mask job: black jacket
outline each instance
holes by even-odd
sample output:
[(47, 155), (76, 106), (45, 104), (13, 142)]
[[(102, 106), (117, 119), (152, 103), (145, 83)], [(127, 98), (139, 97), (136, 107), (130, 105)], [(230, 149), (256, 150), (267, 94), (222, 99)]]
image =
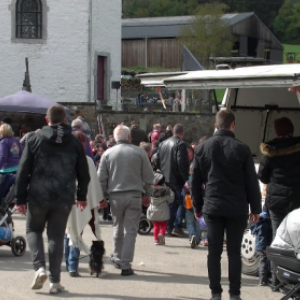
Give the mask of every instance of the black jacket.
[(189, 174), (189, 165), (187, 151), (186, 143), (175, 136), (169, 138), (159, 145), (157, 156), (157, 168), (160, 169), (167, 183), (175, 184), (175, 185), (183, 187), (184, 183), (188, 180)]
[[(71, 127), (64, 124), (56, 126), (45, 126), (33, 137), (29, 139), (21, 158), (16, 177), (16, 204), (21, 205), (27, 202), (38, 205), (45, 206), (62, 206), (74, 204), (76, 199), (80, 201), (86, 201), (87, 190), (90, 178), (86, 156), (83, 148), (79, 141), (73, 136)], [(78, 181), (77, 186), (77, 197), (76, 194), (76, 180)]]
[(261, 163), (259, 169), (258, 176), (262, 183), (267, 184), (266, 205), (271, 211), (284, 213), (288, 213), (295, 209), (300, 207), (300, 137), (295, 137), (293, 138), (285, 138), (279, 139), (277, 138), (267, 143), (261, 144), (261, 151), (263, 155), (261, 159)]
[(131, 127), (131, 141), (133, 145), (139, 146), (141, 142), (149, 142), (147, 134), (145, 131), (136, 126), (135, 125), (132, 129)]
[(235, 135), (230, 130), (218, 130), (212, 137), (197, 146), (195, 153), (194, 165), (191, 182), (191, 191), (193, 202), (195, 212), (202, 212), (207, 214), (223, 216), (245, 215), (249, 215), (249, 204), (252, 213), (257, 214), (261, 213), (261, 194), (252, 156), (249, 147), (243, 143), (235, 139)]
[(171, 130), (166, 130), (165, 132), (161, 134), (159, 139), (159, 143), (161, 143), (167, 139), (173, 136), (173, 134)]

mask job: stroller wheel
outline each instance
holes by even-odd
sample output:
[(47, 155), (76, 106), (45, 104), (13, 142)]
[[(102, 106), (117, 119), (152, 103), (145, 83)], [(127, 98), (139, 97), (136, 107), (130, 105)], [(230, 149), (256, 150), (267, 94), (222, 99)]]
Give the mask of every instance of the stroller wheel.
[(11, 243), (11, 247), (12, 253), (16, 256), (21, 256), (25, 253), (26, 249), (26, 242), (24, 238), (20, 236), (18, 236), (13, 239), (12, 239)]
[(141, 217), (139, 221), (139, 226), (138, 233), (142, 235), (146, 235), (150, 233), (152, 228), (152, 222), (145, 217)]

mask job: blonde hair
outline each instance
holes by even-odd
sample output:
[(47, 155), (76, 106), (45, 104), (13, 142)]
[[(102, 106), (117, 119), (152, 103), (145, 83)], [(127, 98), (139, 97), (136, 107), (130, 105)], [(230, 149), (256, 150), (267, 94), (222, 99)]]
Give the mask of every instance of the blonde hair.
[(12, 128), (9, 124), (2, 124), (0, 127), (0, 137), (4, 138), (5, 137), (12, 137), (14, 134)]

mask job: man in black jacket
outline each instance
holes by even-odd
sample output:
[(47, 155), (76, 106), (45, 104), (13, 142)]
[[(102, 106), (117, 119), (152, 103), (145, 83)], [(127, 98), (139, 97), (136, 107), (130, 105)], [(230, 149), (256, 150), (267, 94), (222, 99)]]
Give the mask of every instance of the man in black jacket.
[(42, 288), (47, 276), (45, 268), (45, 258), (42, 233), (47, 224), (50, 280), (50, 293), (54, 294), (63, 291), (64, 287), (60, 283), (61, 264), (63, 256), (63, 242), (67, 220), (76, 197), (76, 204), (81, 210), (85, 209), (87, 190), (90, 179), (87, 162), (83, 147), (77, 139), (73, 136), (71, 127), (64, 124), (66, 116), (63, 107), (57, 105), (49, 108), (47, 112), (46, 120), (49, 126), (45, 126), (34, 136), (27, 143), (20, 162), (16, 178), (16, 209), (21, 213), (26, 215), (26, 236), (32, 256), (35, 272), (35, 277), (31, 288), (35, 290)]
[(140, 129), (137, 122), (133, 121), (132, 123), (131, 121), (131, 143), (134, 145), (139, 146), (141, 142), (144, 142), (149, 143), (147, 134), (144, 130)]
[(161, 143), (170, 137), (173, 136), (173, 129), (171, 125), (168, 125), (166, 128), (166, 130), (163, 134), (162, 132), (159, 139), (159, 143)]
[(182, 125), (178, 124), (174, 128), (174, 135), (166, 140), (159, 146), (157, 154), (157, 168), (160, 169), (165, 178), (166, 185), (168, 185), (173, 191), (175, 195), (175, 201), (169, 205), (170, 207), (170, 217), (167, 230), (170, 235), (182, 236), (183, 232), (181, 223), (185, 211), (183, 203), (182, 191), (183, 187), (189, 176), (189, 164), (186, 143), (182, 140), (184, 135), (184, 130)]
[(222, 289), (221, 284), (221, 256), (223, 249), (224, 232), (226, 229), (227, 249), (229, 264), (229, 286), (230, 300), (240, 300), (241, 276), (241, 244), (244, 231), (246, 229), (249, 210), (249, 203), (251, 208), (250, 218), (253, 224), (258, 221), (261, 210), (261, 195), (253, 160), (249, 147), (241, 142), (235, 139), (234, 131), (235, 125), (235, 118), (233, 113), (229, 111), (223, 110), (218, 113), (216, 117), (216, 125), (217, 131), (213, 137), (198, 145), (195, 152), (194, 167), (191, 182), (191, 189), (195, 215), (199, 218), (203, 213), (207, 228), (208, 250), (208, 272), (212, 296), (211, 300), (221, 300)]

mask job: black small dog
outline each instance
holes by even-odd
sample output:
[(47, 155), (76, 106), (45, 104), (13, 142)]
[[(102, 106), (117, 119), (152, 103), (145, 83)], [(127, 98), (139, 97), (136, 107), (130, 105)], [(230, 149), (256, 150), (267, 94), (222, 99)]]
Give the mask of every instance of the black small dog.
[(99, 277), (99, 275), (101, 272), (103, 268), (103, 256), (105, 253), (104, 242), (102, 241), (92, 241), (91, 251), (89, 264), (90, 268), (90, 273), (92, 276), (95, 272), (96, 274), (96, 276)]

